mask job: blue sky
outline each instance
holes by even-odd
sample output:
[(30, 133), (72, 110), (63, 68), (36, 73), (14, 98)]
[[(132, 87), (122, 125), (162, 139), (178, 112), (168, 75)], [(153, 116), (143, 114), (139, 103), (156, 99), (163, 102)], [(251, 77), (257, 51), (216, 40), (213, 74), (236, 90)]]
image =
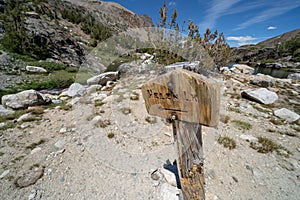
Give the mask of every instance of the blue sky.
[[(195, 24), (199, 25), (202, 34), (206, 28), (223, 32), (230, 46), (238, 46), (246, 44), (256, 43), (281, 34), (295, 29), (300, 28), (300, 0), (166, 0), (169, 10), (169, 17), (174, 7), (179, 12), (178, 20), (180, 27), (184, 21), (191, 19), (194, 20)], [(147, 14), (152, 18), (154, 23), (158, 22), (159, 18), (159, 9), (163, 4), (163, 0), (110, 0), (120, 4), (138, 14)]]

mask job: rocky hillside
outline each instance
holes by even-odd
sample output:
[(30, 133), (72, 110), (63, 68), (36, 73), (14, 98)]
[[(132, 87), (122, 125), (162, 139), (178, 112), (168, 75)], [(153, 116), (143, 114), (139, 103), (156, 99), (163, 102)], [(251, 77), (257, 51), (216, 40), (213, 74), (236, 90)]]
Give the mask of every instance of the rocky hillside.
[(234, 56), (236, 62), (248, 63), (254, 67), (258, 66), (260, 67), (277, 68), (275, 69), (288, 68), (294, 70), (300, 69), (300, 29), (296, 29), (296, 30), (286, 33), (270, 39), (266, 40), (255, 45), (247, 45), (232, 49)]
[(0, 1), (1, 20), (0, 27), (2, 38), (1, 42), (3, 50), (7, 50), (11, 52), (29, 56), (38, 59), (50, 59), (61, 62), (65, 64), (79, 66), (86, 62), (89, 58), (87, 57), (88, 49), (97, 45), (97, 42), (104, 40), (112, 35), (116, 34), (129, 28), (147, 27), (152, 26), (152, 19), (146, 16), (140, 16), (115, 3), (83, 0), (79, 1), (64, 1), (60, 0), (40, 1), (32, 1), (24, 0), (14, 4), (14, 1), (3, 1)]

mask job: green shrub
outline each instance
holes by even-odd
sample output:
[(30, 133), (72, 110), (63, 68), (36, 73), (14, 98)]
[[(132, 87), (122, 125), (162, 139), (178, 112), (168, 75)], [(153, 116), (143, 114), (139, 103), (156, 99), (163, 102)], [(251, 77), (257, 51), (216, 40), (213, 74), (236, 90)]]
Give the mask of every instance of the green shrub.
[(238, 120), (233, 120), (233, 123), (240, 129), (246, 130), (250, 130), (252, 127), (252, 125), (250, 123)]
[(229, 148), (230, 150), (236, 148), (236, 144), (235, 140), (234, 140), (231, 138), (227, 136), (219, 136), (219, 138), (217, 140), (218, 143), (223, 145), (225, 148)]

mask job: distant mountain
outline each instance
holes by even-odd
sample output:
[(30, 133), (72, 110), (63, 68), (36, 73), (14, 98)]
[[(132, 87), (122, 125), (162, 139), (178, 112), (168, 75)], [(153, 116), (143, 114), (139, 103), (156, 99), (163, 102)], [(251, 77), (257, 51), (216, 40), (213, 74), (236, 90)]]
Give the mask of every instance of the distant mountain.
[(234, 56), (235, 62), (246, 62), (252, 65), (256, 65), (258, 63), (272, 63), (276, 62), (287, 63), (289, 64), (283, 64), (283, 66), (292, 66), (299, 67), (299, 64), (292, 64), (300, 62), (300, 28), (295, 30), (294, 30), (272, 38), (266, 40), (259, 43), (255, 45), (246, 45), (236, 48), (232, 48), (232, 52)]
[(289, 32), (288, 32), (272, 38), (268, 39), (257, 44), (256, 46), (272, 47), (276, 47), (276, 45), (285, 43), (286, 42), (294, 38), (300, 38), (300, 28), (297, 29)]

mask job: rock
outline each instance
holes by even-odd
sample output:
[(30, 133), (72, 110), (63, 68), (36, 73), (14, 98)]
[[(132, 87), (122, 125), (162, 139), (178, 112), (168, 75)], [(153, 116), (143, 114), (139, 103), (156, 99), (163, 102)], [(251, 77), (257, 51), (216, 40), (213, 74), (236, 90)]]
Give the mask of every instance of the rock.
[(31, 66), (26, 66), (26, 71), (34, 73), (47, 73), (47, 70), (41, 67)]
[(168, 183), (173, 186), (176, 187), (177, 187), (176, 177), (175, 174), (170, 171), (166, 169), (162, 168), (161, 170), (160, 168), (160, 171), (163, 175)]
[(241, 95), (245, 98), (250, 98), (248, 99), (253, 100), (263, 104), (271, 104), (275, 102), (278, 98), (277, 94), (268, 90), (265, 88), (261, 88), (253, 90), (250, 89), (242, 91)]
[(22, 188), (27, 187), (34, 184), (42, 177), (44, 173), (44, 168), (42, 167), (38, 167), (40, 168), (35, 168), (28, 171), (21, 176), (17, 178), (17, 180), (15, 182), (18, 187)]
[(290, 123), (297, 121), (299, 118), (300, 120), (300, 116), (296, 113), (285, 108), (282, 108), (274, 111), (274, 115), (280, 118), (285, 120)]
[(264, 186), (262, 185), (266, 185), (265, 179), (264, 175), (262, 171), (258, 169), (253, 169), (252, 172), (255, 180), (258, 184)]
[(37, 191), (36, 190), (32, 190), (28, 197), (28, 200), (32, 200), (36, 197), (37, 193)]
[(0, 129), (6, 126), (7, 124), (5, 122), (1, 122), (0, 125)]
[(91, 85), (91, 86), (87, 88), (86, 93), (89, 95), (93, 93), (97, 93), (96, 92), (101, 90), (102, 86), (100, 85)]
[(15, 111), (4, 108), (1, 104), (0, 106), (0, 116), (5, 116), (10, 115), (15, 113)]
[(21, 109), (26, 108), (30, 106), (34, 106), (43, 105), (51, 103), (51, 99), (38, 92), (34, 90), (26, 90), (16, 94), (4, 95), (2, 98), (2, 104), (6, 107), (8, 107), (14, 109)]
[(231, 71), (235, 73), (251, 74), (255, 73), (254, 72), (254, 68), (250, 67), (250, 66), (243, 64), (234, 64), (230, 70)]
[(58, 149), (64, 149), (62, 148), (66, 145), (66, 141), (64, 140), (60, 140), (58, 141), (53, 145)]
[(255, 137), (251, 135), (247, 135), (243, 134), (239, 136), (241, 137), (240, 138), (247, 141), (248, 142), (255, 142), (259, 140)]
[(179, 196), (180, 192), (178, 188), (165, 183), (164, 182), (161, 186), (161, 188), (160, 192), (161, 198), (159, 199), (164, 200), (179, 200)]
[(258, 75), (254, 76), (250, 79), (250, 83), (256, 85), (260, 86), (261, 87), (272, 87), (275, 83), (275, 79), (273, 77), (266, 75), (260, 74), (256, 74)]
[(105, 94), (100, 94), (96, 93), (98, 94), (94, 93), (97, 94), (92, 96), (94, 96), (92, 100), (95, 101), (102, 101), (107, 98), (107, 95)]
[(2, 179), (7, 176), (10, 172), (10, 170), (6, 170), (0, 175), (0, 179)]
[(52, 100), (52, 103), (55, 104), (61, 104), (62, 102), (62, 100), (58, 99), (54, 100)]
[(34, 154), (42, 150), (41, 147), (37, 147), (33, 149), (32, 150), (30, 154)]
[(99, 75), (93, 77), (87, 80), (87, 84), (90, 85), (107, 85), (105, 84), (109, 81), (116, 81), (119, 77), (119, 72), (105, 72), (107, 73), (103, 73)]
[(67, 92), (67, 94), (69, 97), (82, 96), (86, 93), (86, 88), (82, 85), (78, 83), (73, 83), (69, 88)]
[(22, 122), (32, 118), (33, 116), (29, 113), (28, 113), (21, 115), (17, 120), (17, 122)]
[(60, 129), (59, 132), (61, 134), (63, 134), (67, 132), (67, 128), (65, 127), (64, 127)]
[(300, 80), (300, 73), (291, 73), (293, 74), (289, 74), (287, 78), (289, 79), (296, 80)]
[(185, 68), (189, 70), (193, 71), (198, 69), (200, 64), (200, 61), (194, 61), (192, 62), (179, 62), (166, 66), (165, 67), (165, 72), (166, 72), (179, 68)]

